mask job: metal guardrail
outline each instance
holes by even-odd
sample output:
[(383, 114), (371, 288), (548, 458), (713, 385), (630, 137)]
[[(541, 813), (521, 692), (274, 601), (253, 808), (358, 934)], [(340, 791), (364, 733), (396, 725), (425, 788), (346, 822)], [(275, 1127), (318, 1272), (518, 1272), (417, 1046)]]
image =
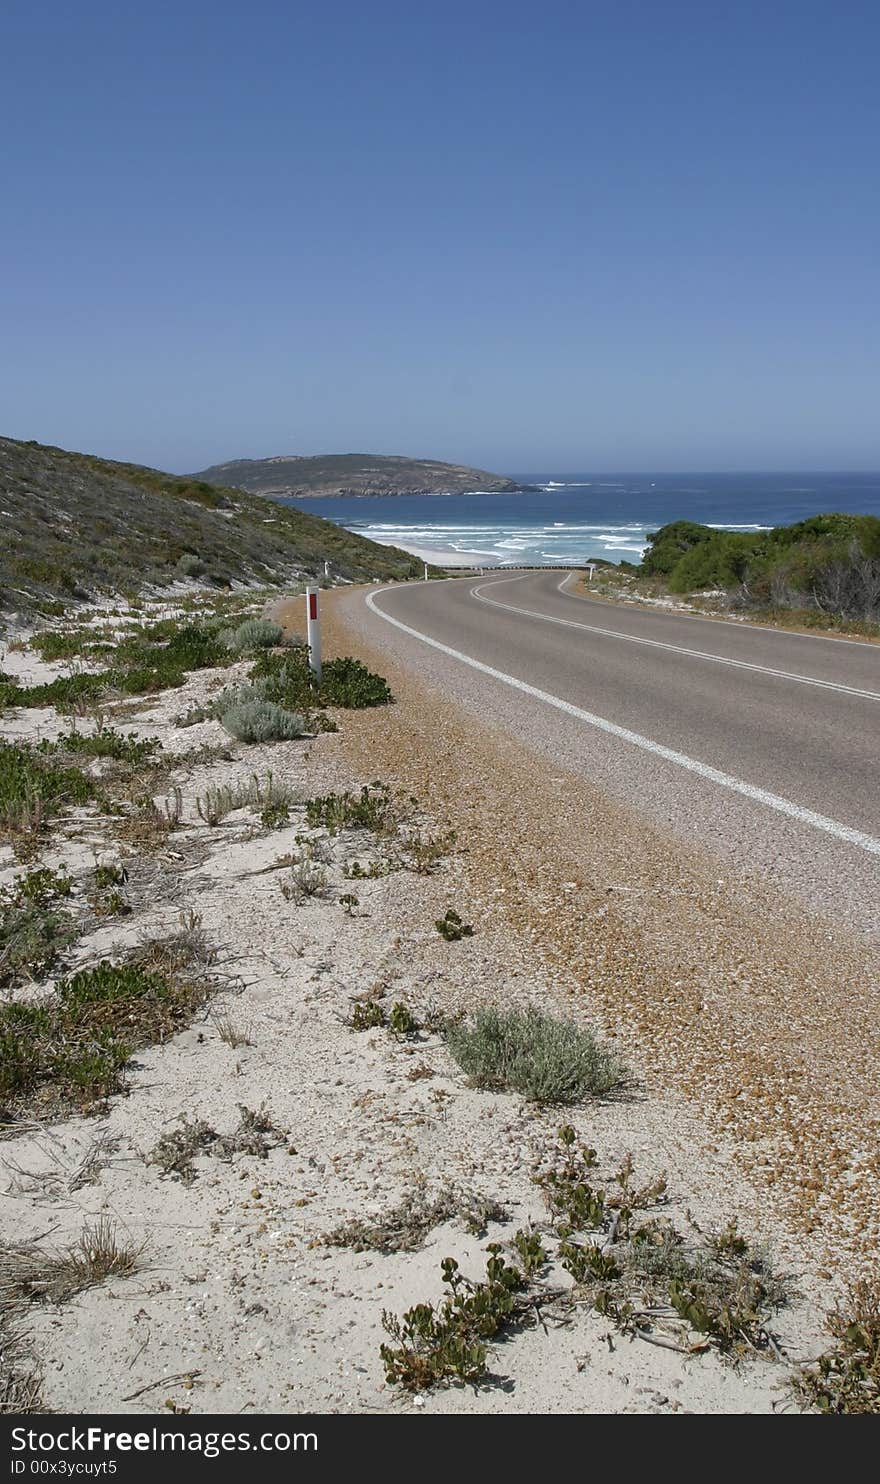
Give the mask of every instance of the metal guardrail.
[(582, 563), (504, 564), (467, 567), (445, 567), (441, 561), (427, 564), (448, 571), (459, 571), (465, 573), (474, 571), (479, 572), (545, 570), (557, 571), (562, 570), (588, 570), (592, 563)]

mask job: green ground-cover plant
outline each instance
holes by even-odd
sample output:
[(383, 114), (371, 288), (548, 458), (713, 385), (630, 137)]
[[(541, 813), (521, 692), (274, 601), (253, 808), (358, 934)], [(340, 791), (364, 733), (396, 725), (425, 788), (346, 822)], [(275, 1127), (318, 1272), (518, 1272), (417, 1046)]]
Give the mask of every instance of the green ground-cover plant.
[[(90, 656), (99, 653), (112, 661), (106, 668), (95, 672), (81, 672), (31, 686), (23, 686), (15, 681), (0, 683), (0, 706), (53, 707), (61, 711), (69, 711), (90, 701), (96, 702), (109, 694), (136, 695), (155, 693), (184, 685), (187, 673), (201, 669), (226, 666), (231, 662), (230, 653), (211, 629), (205, 625), (164, 620), (151, 625), (138, 627), (119, 638), (109, 651), (106, 644), (81, 642), (78, 652)], [(42, 646), (43, 652), (51, 652), (48, 635)], [(74, 647), (74, 635), (68, 635), (69, 647)]]
[(590, 1031), (570, 1021), (560, 1020), (531, 1007), (523, 1011), (491, 1007), (477, 1011), (471, 1020), (449, 1026), (446, 1042), (452, 1055), (475, 1086), (485, 1090), (512, 1091), (532, 1101), (553, 1104), (573, 1104), (593, 1097), (606, 1098), (620, 1093), (627, 1085), (628, 1073), (615, 1052), (601, 1045)]
[(125, 916), (131, 913), (132, 907), (122, 889), (128, 881), (128, 873), (122, 864), (108, 863), (98, 863), (91, 872), (91, 882), (87, 897), (88, 904), (97, 917)]
[(415, 1015), (403, 1001), (396, 1001), (388, 1011), (379, 998), (370, 997), (353, 1001), (348, 1021), (350, 1028), (357, 1031), (375, 1028), (387, 1028), (398, 1038), (417, 1034), (421, 1027)]
[(316, 682), (309, 667), (307, 651), (299, 646), (288, 652), (266, 652), (261, 654), (251, 669), (251, 680), (262, 682), (264, 696), (285, 706), (303, 708), (329, 706), (351, 709), (362, 709), (390, 703), (394, 699), (385, 680), (367, 669), (361, 662), (348, 656), (324, 661), (320, 686)]
[(279, 830), (287, 827), (291, 824), (290, 813), (290, 805), (286, 802), (277, 801), (268, 803), (262, 809), (259, 818), (264, 828), (270, 830)]
[(163, 1040), (187, 1023), (194, 1011), (206, 1001), (211, 983), (192, 945), (169, 948), (168, 941), (144, 945), (117, 964), (107, 960), (59, 981), (53, 994), (0, 1006), (0, 1108), (7, 1123), (37, 1110), (44, 1116), (90, 1105), (122, 1090), (126, 1066), (136, 1048)]
[(448, 909), (443, 918), (435, 920), (435, 929), (446, 941), (453, 942), (460, 941), (465, 938), (473, 936), (474, 930), (472, 925), (465, 923), (458, 913), (453, 909)]
[(306, 803), (306, 821), (311, 828), (325, 827), (334, 835), (345, 829), (367, 829), (379, 835), (393, 831), (397, 825), (392, 791), (383, 783), (376, 781), (369, 785), (363, 786), (358, 795), (348, 791), (315, 797)]
[(70, 807), (87, 804), (94, 800), (98, 791), (97, 782), (79, 767), (59, 764), (36, 749), (23, 744), (0, 741), (0, 839), (36, 838), (49, 822)]
[(320, 704), (352, 709), (361, 709), (390, 704), (394, 698), (384, 678), (372, 672), (359, 660), (349, 657), (340, 657), (326, 662), (322, 668), (322, 678), (318, 693)]
[(88, 673), (78, 673), (30, 686), (22, 686), (16, 681), (0, 685), (0, 707), (53, 708), (62, 713), (74, 711), (78, 706), (97, 701), (108, 693), (108, 681), (103, 675)]
[(95, 631), (88, 627), (66, 630), (50, 629), (34, 634), (28, 644), (46, 662), (66, 660), (92, 653), (99, 642), (96, 637)]
[(138, 739), (135, 733), (123, 734), (110, 727), (103, 727), (89, 735), (73, 731), (53, 742), (43, 741), (36, 747), (38, 752), (49, 754), (80, 754), (88, 757), (113, 759), (136, 767), (162, 750), (162, 745), (157, 737)]
[(505, 1259), (500, 1244), (489, 1243), (485, 1278), (477, 1283), (466, 1278), (453, 1258), (445, 1258), (440, 1267), (447, 1293), (437, 1306), (419, 1303), (399, 1317), (384, 1311), (382, 1325), (394, 1343), (379, 1346), (387, 1381), (413, 1393), (452, 1383), (475, 1384), (487, 1378), (489, 1342), (515, 1326), (534, 1321), (536, 1302), (529, 1292), (531, 1280), (547, 1257), (533, 1233), (519, 1232), (513, 1243), (519, 1262)]
[(683, 1235), (671, 1222), (652, 1213), (667, 1203), (667, 1186), (664, 1174), (640, 1186), (635, 1179), (632, 1158), (627, 1157), (610, 1181), (598, 1181), (596, 1152), (579, 1139), (571, 1126), (560, 1128), (557, 1148), (532, 1176), (542, 1190), (559, 1244), (556, 1256), (573, 1281), (571, 1302), (588, 1304), (626, 1333), (648, 1339), (663, 1330), (688, 1354), (711, 1347), (735, 1358), (775, 1347), (768, 1323), (772, 1314), (789, 1300), (789, 1285), (773, 1271), (768, 1255), (741, 1236), (734, 1221), (718, 1233)]
[(43, 978), (58, 962), (64, 950), (76, 939), (78, 932), (74, 917), (63, 904), (71, 897), (73, 883), (66, 871), (57, 872), (44, 867), (16, 877), (11, 884), (0, 889), (0, 990), (7, 991), (27, 982)]
[(828, 1314), (826, 1322), (834, 1343), (814, 1362), (797, 1369), (791, 1385), (796, 1399), (803, 1408), (814, 1408), (825, 1414), (865, 1414), (880, 1415), (880, 1293), (877, 1283), (862, 1279), (849, 1287), (835, 1309)]
[(358, 860), (353, 860), (342, 866), (342, 875), (347, 880), (362, 880), (379, 879), (392, 873), (396, 868), (394, 863), (389, 860), (362, 862)]

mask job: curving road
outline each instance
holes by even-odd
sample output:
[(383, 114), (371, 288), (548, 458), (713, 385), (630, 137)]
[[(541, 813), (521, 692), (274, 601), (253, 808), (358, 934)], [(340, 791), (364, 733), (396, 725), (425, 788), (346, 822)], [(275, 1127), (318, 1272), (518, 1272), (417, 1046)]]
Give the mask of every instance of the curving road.
[(447, 693), (522, 738), (545, 755), (674, 827), (687, 838), (714, 847), (749, 868), (758, 867), (820, 908), (871, 934), (876, 929), (880, 862), (880, 647), (605, 604), (574, 591), (575, 574), (542, 571), (399, 586), (367, 595), (370, 631)]

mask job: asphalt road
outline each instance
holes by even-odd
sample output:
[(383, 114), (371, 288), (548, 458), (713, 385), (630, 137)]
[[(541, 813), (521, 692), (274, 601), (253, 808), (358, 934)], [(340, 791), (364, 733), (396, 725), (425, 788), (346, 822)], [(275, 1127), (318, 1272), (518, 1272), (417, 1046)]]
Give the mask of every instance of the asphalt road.
[(764, 869), (820, 906), (872, 934), (876, 927), (880, 865), (880, 647), (756, 628), (609, 604), (567, 591), (564, 571), (547, 571), (402, 585), (370, 597), (369, 630), (385, 629), (383, 642), (472, 709), (510, 729), (556, 760), (700, 841)]

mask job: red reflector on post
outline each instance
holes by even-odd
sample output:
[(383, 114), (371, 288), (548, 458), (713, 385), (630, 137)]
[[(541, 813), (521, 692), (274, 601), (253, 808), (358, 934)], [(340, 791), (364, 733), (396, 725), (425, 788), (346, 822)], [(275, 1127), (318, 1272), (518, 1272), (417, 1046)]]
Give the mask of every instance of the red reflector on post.
[(312, 620), (317, 619), (318, 613), (318, 601), (316, 592), (309, 595), (309, 615)]

